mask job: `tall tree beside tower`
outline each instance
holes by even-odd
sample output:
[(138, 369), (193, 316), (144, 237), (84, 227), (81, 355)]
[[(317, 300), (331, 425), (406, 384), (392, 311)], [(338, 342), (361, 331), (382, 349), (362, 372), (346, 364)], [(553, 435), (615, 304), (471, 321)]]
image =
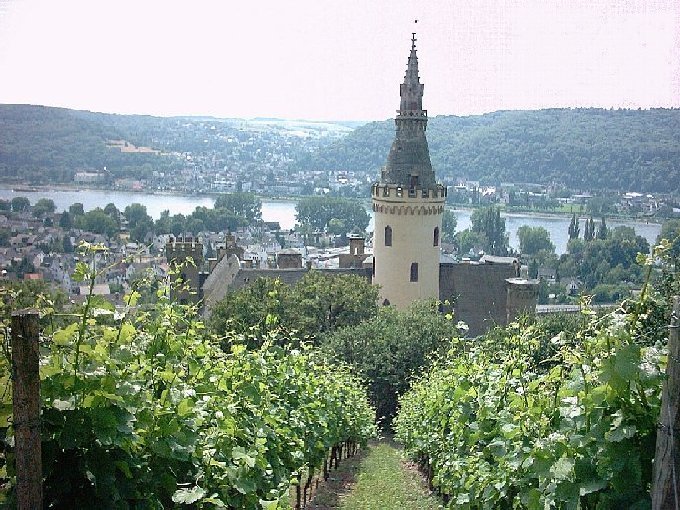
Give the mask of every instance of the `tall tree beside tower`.
[(571, 220), (568, 231), (569, 239), (578, 239), (579, 237), (580, 231), (579, 222), (577, 218), (575, 213), (574, 213)]

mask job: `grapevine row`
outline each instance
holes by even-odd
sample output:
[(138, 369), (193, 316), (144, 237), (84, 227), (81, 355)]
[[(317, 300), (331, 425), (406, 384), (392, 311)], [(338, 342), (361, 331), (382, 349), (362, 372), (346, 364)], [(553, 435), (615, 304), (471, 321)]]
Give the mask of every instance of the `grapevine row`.
[(643, 346), (639, 337), (645, 328), (640, 326), (640, 314), (619, 310), (602, 318), (585, 311), (583, 324), (573, 333), (562, 332), (546, 342), (540, 340), (542, 333), (537, 325), (511, 325), (503, 339), (480, 340), (471, 344), (457, 344), (401, 398), (401, 410), (395, 421), (397, 439), (403, 443), (408, 454), (420, 463), (432, 487), (438, 490), (451, 509), (511, 509), (577, 508), (589, 509), (648, 508), (662, 376), (662, 346)]
[(351, 450), (375, 434), (375, 414), (368, 404), (365, 389), (346, 367), (326, 362), (317, 351), (303, 347), (297, 350), (276, 346), (285, 342), (274, 334), (262, 349), (248, 351), (234, 334), (218, 340), (207, 335), (191, 308), (162, 300), (152, 311), (138, 312), (131, 321), (117, 315), (109, 304), (90, 295), (82, 317), (44, 337), (41, 365), (42, 437), (45, 506), (56, 508), (168, 508), (189, 503), (197, 508), (288, 509), (290, 489), (295, 484), (309, 485), (310, 476), (322, 470), (331, 451), (336, 458), (340, 449)]

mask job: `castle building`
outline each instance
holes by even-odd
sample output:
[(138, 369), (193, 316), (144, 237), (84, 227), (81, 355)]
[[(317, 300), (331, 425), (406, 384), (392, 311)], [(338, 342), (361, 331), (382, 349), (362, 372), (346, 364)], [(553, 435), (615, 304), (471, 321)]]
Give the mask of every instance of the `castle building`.
[[(453, 260), (441, 260), (440, 235), (447, 190), (442, 184), (437, 183), (430, 159), (426, 135), (427, 111), (422, 108), (424, 85), (420, 83), (414, 32), (404, 81), (400, 86), (401, 103), (395, 119), (396, 134), (379, 181), (373, 184), (371, 189), (374, 220), (373, 258), (364, 251), (364, 238), (357, 237), (350, 240), (349, 252), (339, 255), (339, 267), (334, 269), (316, 269), (328, 274), (352, 274), (367, 278), (380, 287), (381, 303), (403, 309), (419, 299), (437, 299), (453, 308), (456, 318), (468, 324), (468, 336), (480, 335), (497, 325), (506, 325), (520, 315), (535, 310), (538, 292), (537, 281), (520, 278), (519, 261), (512, 257), (485, 256), (480, 261), (459, 263)], [(206, 316), (210, 314), (211, 307), (230, 292), (251, 284), (260, 277), (277, 278), (287, 284), (295, 284), (308, 270), (301, 254), (291, 249), (277, 255), (276, 266), (265, 269), (254, 268), (239, 259), (244, 255), (233, 253), (227, 257), (220, 253), (201, 291), (196, 294), (204, 299)], [(188, 250), (178, 251), (174, 246), (172, 252), (177, 257)]]
[(447, 190), (442, 184), (437, 183), (430, 159), (426, 135), (427, 111), (422, 108), (424, 86), (420, 82), (414, 32), (404, 81), (400, 86), (400, 107), (395, 118), (396, 130), (395, 138), (380, 176), (380, 180), (372, 186), (372, 206), (375, 226), (374, 235), (373, 282), (381, 287), (381, 301), (403, 309), (417, 299), (439, 298), (440, 233)]

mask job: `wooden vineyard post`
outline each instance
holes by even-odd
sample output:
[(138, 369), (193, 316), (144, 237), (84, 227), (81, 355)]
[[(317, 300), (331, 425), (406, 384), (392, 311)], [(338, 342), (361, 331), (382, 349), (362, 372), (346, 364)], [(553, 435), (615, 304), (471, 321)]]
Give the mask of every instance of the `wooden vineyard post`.
[(40, 419), (39, 336), (39, 313), (34, 308), (13, 312), (11, 320), (13, 404), (13, 425), (15, 437), (16, 481), (17, 510), (33, 510), (42, 508), (42, 477)]
[(680, 509), (680, 400), (680, 341), (679, 337), (680, 319), (680, 298), (676, 296), (673, 303), (673, 310), (669, 329), (668, 350), (667, 378), (663, 386), (661, 407), (654, 462), (654, 467), (652, 491), (652, 510)]

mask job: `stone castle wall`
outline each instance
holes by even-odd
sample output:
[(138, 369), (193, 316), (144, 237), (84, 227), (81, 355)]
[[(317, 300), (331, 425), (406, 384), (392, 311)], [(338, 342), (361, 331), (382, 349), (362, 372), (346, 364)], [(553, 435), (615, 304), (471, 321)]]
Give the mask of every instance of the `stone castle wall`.
[(517, 270), (510, 264), (443, 263), (440, 266), (439, 288), (441, 301), (448, 300), (454, 305), (455, 313), (455, 320), (461, 320), (469, 326), (468, 336), (476, 336), (482, 334), (496, 325), (505, 325), (508, 319), (507, 304), (507, 297), (508, 293), (506, 280), (515, 277)]

